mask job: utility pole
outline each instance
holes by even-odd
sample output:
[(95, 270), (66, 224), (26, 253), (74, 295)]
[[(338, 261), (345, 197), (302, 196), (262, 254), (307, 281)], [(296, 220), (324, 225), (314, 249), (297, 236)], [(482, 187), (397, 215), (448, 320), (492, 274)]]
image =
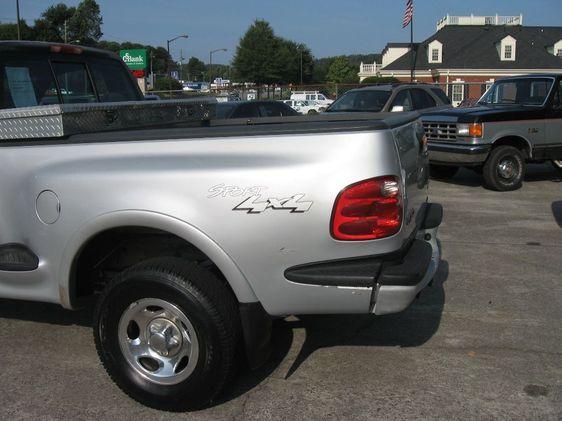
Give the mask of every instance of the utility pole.
[(182, 80), (183, 80), (182, 70), (183, 58), (183, 49), (180, 48), (180, 52), (179, 69), (179, 79)]
[(19, 0), (16, 0), (17, 21), (17, 34), (18, 40), (21, 40), (21, 36), (20, 21), (20, 15), (19, 4)]
[(64, 42), (67, 43), (67, 20), (65, 20), (64, 23)]
[(300, 52), (300, 80), (301, 88), (303, 85), (303, 54), (302, 47), (301, 45)]

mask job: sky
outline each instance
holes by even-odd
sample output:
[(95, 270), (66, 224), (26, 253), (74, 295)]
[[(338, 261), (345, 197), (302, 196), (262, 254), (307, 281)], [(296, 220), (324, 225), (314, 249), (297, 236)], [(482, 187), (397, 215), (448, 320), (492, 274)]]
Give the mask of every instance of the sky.
[[(228, 63), (232, 58), (239, 40), (254, 19), (264, 19), (269, 21), (277, 35), (307, 44), (316, 58), (338, 55), (379, 53), (388, 42), (409, 42), (409, 29), (402, 29), (402, 21), (406, 0), (224, 0), (202, 1), (172, 0), (164, 1), (132, 0), (98, 0), (103, 18), (103, 39), (122, 42), (129, 41), (146, 44), (166, 46), (166, 40), (185, 33), (189, 35), (189, 39), (180, 39), (172, 43), (171, 52), (174, 59), (179, 60), (181, 48), (184, 58), (194, 56), (208, 63), (210, 50), (228, 48), (228, 52), (218, 52), (213, 55), (214, 63)], [(518, 15), (522, 12), (524, 25), (535, 26), (562, 26), (562, 0), (414, 0), (414, 39), (420, 41), (434, 34), (437, 21), (447, 14), (454, 15)], [(62, 1), (38, 0), (20, 0), (20, 15), (29, 23), (38, 18), (45, 8)], [(0, 22), (16, 21), (15, 0), (0, 0)], [(69, 5), (77, 5), (79, 0), (63, 1)]]

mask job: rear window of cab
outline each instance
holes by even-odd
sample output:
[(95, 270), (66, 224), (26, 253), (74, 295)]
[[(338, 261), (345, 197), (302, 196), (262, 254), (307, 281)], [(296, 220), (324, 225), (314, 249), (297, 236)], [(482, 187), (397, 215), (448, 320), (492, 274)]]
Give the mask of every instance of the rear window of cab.
[(83, 103), (133, 101), (142, 99), (126, 71), (117, 60), (89, 57), (86, 61), (66, 60), (63, 55), (57, 59), (41, 58), (1, 57), (0, 62), (0, 109), (27, 107), (65, 103)]

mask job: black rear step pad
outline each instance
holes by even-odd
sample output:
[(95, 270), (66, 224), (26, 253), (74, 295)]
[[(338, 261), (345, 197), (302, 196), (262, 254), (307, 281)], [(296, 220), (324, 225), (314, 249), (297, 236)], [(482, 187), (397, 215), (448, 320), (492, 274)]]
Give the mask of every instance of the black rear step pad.
[(37, 269), (39, 264), (39, 259), (26, 245), (12, 243), (10, 244), (0, 245), (0, 271), (13, 271), (17, 272), (24, 271), (32, 271)]
[(414, 240), (411, 247), (401, 261), (395, 263), (385, 262), (377, 282), (383, 285), (410, 286), (418, 284), (426, 273), (431, 262), (432, 254), (432, 247), (428, 242), (421, 240)]
[(435, 203), (426, 203), (426, 211), (424, 221), (419, 229), (432, 229), (437, 227), (441, 224), (443, 217), (443, 208), (441, 204)]

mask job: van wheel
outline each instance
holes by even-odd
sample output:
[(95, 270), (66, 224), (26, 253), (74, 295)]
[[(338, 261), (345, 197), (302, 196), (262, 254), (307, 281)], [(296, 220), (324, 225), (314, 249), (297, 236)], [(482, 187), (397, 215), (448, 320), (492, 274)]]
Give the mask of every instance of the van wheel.
[(430, 176), (435, 179), (440, 179), (444, 180), (453, 178), (459, 170), (459, 167), (453, 166), (440, 165), (430, 164)]
[(310, 115), (315, 115), (319, 113), (316, 110), (312, 109), (310, 110), (309, 110), (307, 114)]
[(174, 258), (158, 258), (141, 263), (126, 270), (107, 286), (98, 301), (94, 315), (94, 337), (98, 353), (107, 372), (119, 387), (132, 398), (150, 407), (174, 411), (196, 409), (209, 404), (221, 390), (234, 369), (235, 350), (240, 334), (239, 314), (236, 301), (231, 292), (213, 272), (194, 263)]
[(562, 173), (562, 159), (560, 160), (552, 160), (551, 163), (555, 169)]
[(492, 150), (483, 167), (483, 175), (486, 186), (494, 190), (501, 191), (508, 191), (520, 189), (524, 177), (525, 167), (524, 157), (521, 151), (515, 147), (504, 145), (496, 148)]

